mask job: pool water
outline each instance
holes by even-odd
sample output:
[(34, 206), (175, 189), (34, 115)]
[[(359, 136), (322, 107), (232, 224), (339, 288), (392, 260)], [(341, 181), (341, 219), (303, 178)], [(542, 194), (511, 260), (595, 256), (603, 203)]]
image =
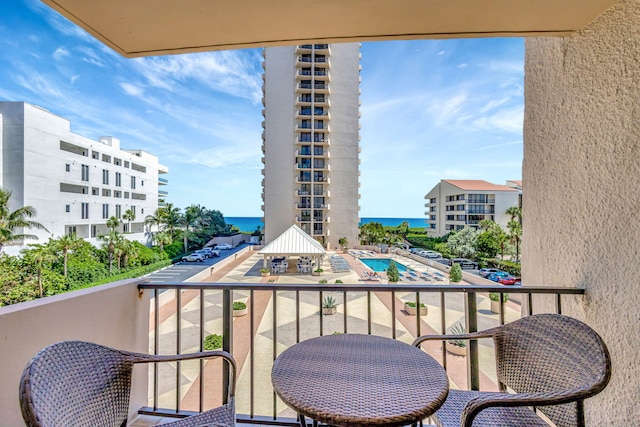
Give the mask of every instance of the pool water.
[[(359, 260), (369, 268), (376, 272), (385, 272), (388, 268), (392, 259), (386, 258), (360, 258)], [(400, 273), (407, 271), (407, 267), (404, 265), (396, 261), (394, 261)]]

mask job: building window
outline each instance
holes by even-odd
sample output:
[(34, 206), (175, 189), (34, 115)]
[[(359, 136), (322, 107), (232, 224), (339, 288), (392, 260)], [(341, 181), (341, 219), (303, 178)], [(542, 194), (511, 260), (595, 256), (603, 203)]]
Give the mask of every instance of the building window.
[(68, 204), (66, 205), (65, 206), (65, 212), (69, 213), (70, 211), (70, 205)]
[(114, 165), (119, 166), (121, 165), (121, 159), (115, 158), (114, 159)]
[(92, 195), (96, 196), (99, 195), (99, 188), (95, 187), (92, 187)]
[(89, 204), (87, 203), (82, 203), (81, 206), (81, 218), (84, 219), (88, 219), (89, 217)]
[(110, 163), (111, 161), (111, 156), (104, 154), (102, 156), (102, 160), (103, 162), (107, 162)]
[(82, 165), (81, 174), (81, 180), (84, 181), (89, 181), (89, 166), (87, 165)]
[(124, 198), (128, 199), (130, 195), (130, 193), (128, 192), (124, 192)]
[(141, 180), (141, 186), (144, 186), (144, 180)]
[(107, 169), (103, 169), (102, 175), (103, 177), (103, 184), (108, 185), (109, 183), (109, 172)]
[(120, 219), (122, 214), (122, 209), (121, 205), (117, 204), (119, 205), (115, 205), (115, 216)]
[(136, 187), (136, 178), (135, 176), (131, 176), (131, 189), (135, 189)]
[(120, 172), (116, 172), (115, 175), (115, 185), (118, 187), (122, 186), (121, 185), (121, 174)]
[(67, 229), (67, 234), (71, 236), (77, 234), (76, 231), (76, 226), (68, 226)]
[(130, 209), (135, 217), (136, 214), (136, 206), (133, 206), (133, 204), (130, 208)]
[(70, 172), (70, 164), (66, 164), (65, 166), (65, 170), (66, 172)]
[(92, 225), (91, 228), (91, 237), (95, 238), (96, 236), (97, 238), (97, 227), (96, 225)]
[(109, 205), (107, 204), (103, 204), (102, 207), (102, 218), (104, 219), (108, 219), (109, 217)]
[(122, 195), (121, 191), (114, 191), (114, 197), (117, 198), (121, 198), (122, 196)]
[(124, 166), (125, 168), (129, 168), (130, 166), (130, 165), (129, 161), (124, 161)]
[(97, 160), (98, 158), (99, 160), (100, 153), (96, 151), (92, 151), (92, 158)]

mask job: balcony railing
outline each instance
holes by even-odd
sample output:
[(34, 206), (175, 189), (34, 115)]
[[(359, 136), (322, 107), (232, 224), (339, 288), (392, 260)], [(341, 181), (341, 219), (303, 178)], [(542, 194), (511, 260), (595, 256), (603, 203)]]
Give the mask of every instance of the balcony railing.
[[(534, 312), (534, 295), (545, 295), (555, 300), (555, 313), (561, 313), (563, 299), (581, 298), (585, 290), (574, 288), (513, 287), (500, 286), (411, 284), (303, 284), (269, 283), (143, 283), (138, 286), (142, 293), (151, 293), (151, 351), (157, 354), (183, 349), (202, 350), (204, 337), (214, 332), (223, 336), (222, 349), (232, 352), (242, 369), (236, 395), (238, 418), (240, 422), (287, 424), (295, 417), (264, 383), (268, 384), (273, 361), (283, 349), (308, 338), (335, 333), (358, 333), (379, 335), (411, 343), (415, 337), (425, 334), (446, 334), (452, 323), (461, 322), (468, 332), (478, 331), (480, 319), (483, 329), (505, 323)], [(150, 368), (150, 400), (148, 406), (141, 408), (140, 413), (177, 416), (205, 409), (205, 402), (213, 397), (204, 394), (204, 387), (199, 381), (205, 369), (204, 364), (187, 368), (177, 364), (171, 373), (159, 372), (157, 367)], [(468, 345), (466, 359), (450, 356), (441, 349), (426, 349), (430, 354), (440, 361), (456, 385), (462, 388), (478, 390), (482, 379), (484, 389), (497, 389), (495, 375), (487, 371), (484, 360), (491, 360), (492, 347), (472, 340)], [(512, 302), (501, 302), (498, 314), (488, 315), (485, 305), (488, 292), (510, 293)], [(403, 300), (426, 304), (430, 309), (429, 313), (410, 316), (403, 310)], [(335, 315), (322, 314), (322, 303), (325, 296), (335, 297), (340, 307)], [(233, 301), (247, 302), (249, 315), (234, 320), (232, 316)], [(323, 231), (313, 230), (313, 235), (321, 235)], [(167, 390), (175, 391), (167, 397)]]

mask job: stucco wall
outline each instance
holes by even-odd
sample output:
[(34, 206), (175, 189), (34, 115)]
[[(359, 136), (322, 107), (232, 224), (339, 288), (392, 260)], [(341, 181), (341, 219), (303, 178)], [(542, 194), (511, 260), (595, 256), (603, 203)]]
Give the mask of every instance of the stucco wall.
[[(552, 39), (539, 38), (526, 40), (525, 83), (524, 157), (523, 173), (524, 191), (523, 281), (525, 285), (580, 286), (587, 290), (584, 300), (577, 303), (567, 300), (563, 307), (564, 313), (583, 319), (601, 334), (610, 349), (613, 363), (612, 381), (603, 393), (586, 402), (587, 425), (638, 425), (640, 418), (638, 401), (640, 386), (640, 366), (637, 362), (637, 340), (640, 335), (640, 226), (640, 72), (640, 1), (623, 0), (573, 37)], [(538, 306), (535, 311), (553, 311), (549, 301), (547, 307)]]

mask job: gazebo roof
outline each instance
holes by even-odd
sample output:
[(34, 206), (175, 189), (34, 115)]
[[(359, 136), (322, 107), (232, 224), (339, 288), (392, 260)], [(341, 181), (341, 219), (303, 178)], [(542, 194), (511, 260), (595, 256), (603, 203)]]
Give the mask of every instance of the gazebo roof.
[(257, 253), (264, 255), (307, 255), (311, 256), (324, 255), (326, 252), (320, 243), (318, 242), (296, 225), (293, 225)]

